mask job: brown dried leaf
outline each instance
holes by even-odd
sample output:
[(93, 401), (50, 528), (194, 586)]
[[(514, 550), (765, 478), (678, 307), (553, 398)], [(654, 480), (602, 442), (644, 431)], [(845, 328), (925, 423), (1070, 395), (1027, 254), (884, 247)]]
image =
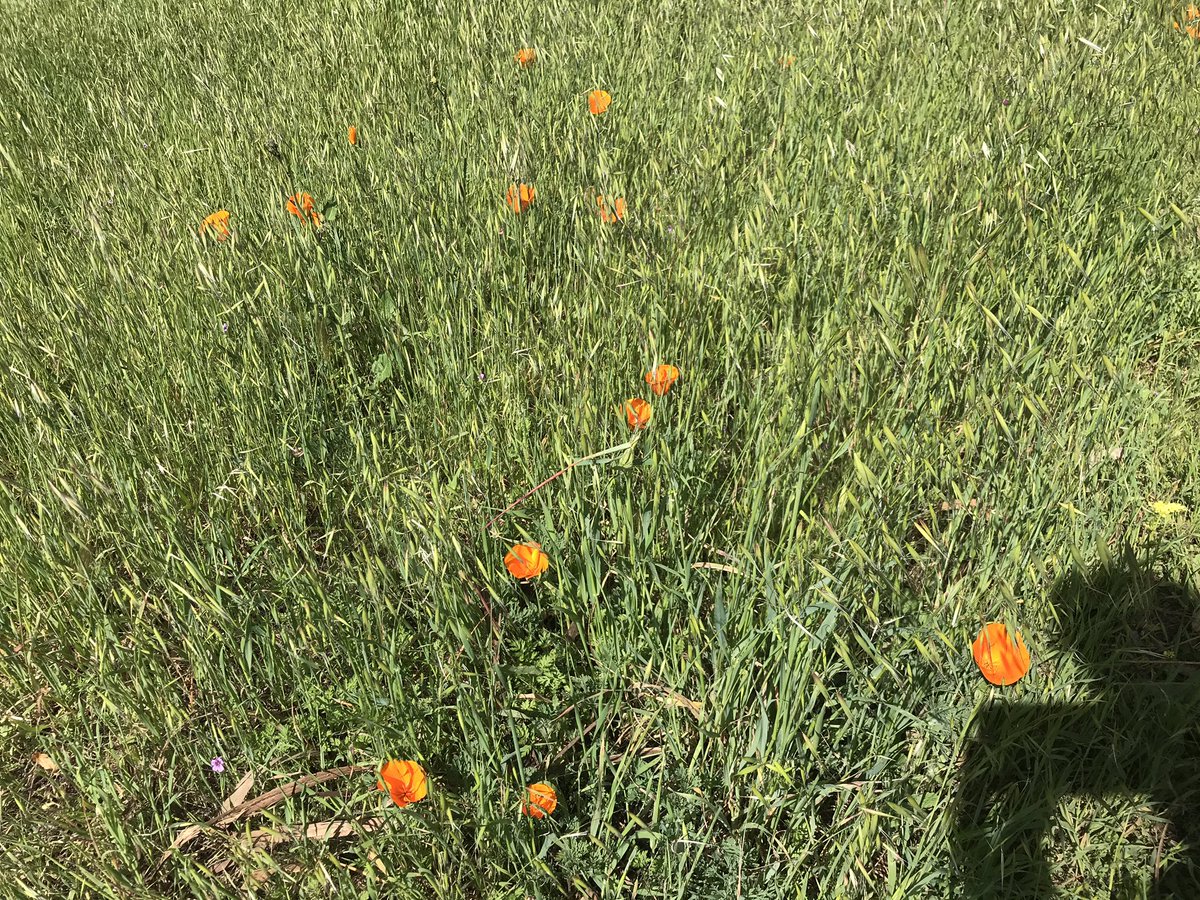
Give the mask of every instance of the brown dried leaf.
[[(269, 808), (279, 802), (300, 792), (307, 786), (318, 784), (341, 777), (368, 771), (366, 766), (344, 766), (300, 778), (269, 791), (247, 802), (241, 802), (226, 810), (224, 803), (220, 812), (206, 823), (187, 826), (176, 838), (168, 849), (160, 856), (158, 864), (162, 864), (173, 852), (192, 840), (209, 827), (221, 827)], [(235, 797), (243, 787), (241, 782), (234, 793)]]
[(740, 569), (730, 565), (708, 562), (697, 562), (692, 565), (692, 569), (696, 570), (701, 569), (709, 569), (734, 574), (740, 574)]
[(59, 774), (61, 770), (55, 761), (47, 754), (43, 752), (35, 752), (32, 757), (32, 761), (51, 774)]
[(254, 777), (252, 772), (247, 772), (239, 782), (230, 796), (224, 800), (217, 814), (222, 815), (227, 813), (244, 803), (254, 783)]
[(208, 824), (218, 827), (227, 825), (242, 818), (256, 814), (302, 791), (307, 787), (326, 782), (341, 777), (368, 771), (367, 767), (359, 766), (345, 766), (302, 777), (280, 786), (222, 813)]

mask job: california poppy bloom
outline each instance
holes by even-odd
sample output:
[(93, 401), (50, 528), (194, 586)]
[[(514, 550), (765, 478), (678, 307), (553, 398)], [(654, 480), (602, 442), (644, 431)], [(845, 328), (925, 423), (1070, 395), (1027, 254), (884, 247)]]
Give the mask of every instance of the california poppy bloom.
[(523, 68), (528, 66), (535, 61), (537, 55), (535, 49), (531, 48), (522, 48), (514, 54), (515, 61)]
[(347, 135), (349, 143), (352, 145), (357, 145), (358, 135), (356, 126), (352, 125), (348, 129)]
[(206, 217), (200, 225), (199, 232), (202, 236), (210, 235), (219, 241), (225, 241), (231, 234), (229, 223), (230, 215), (228, 211), (222, 209), (215, 212)]
[(660, 397), (665, 395), (679, 376), (679, 369), (673, 365), (665, 364), (657, 366), (645, 374), (645, 380), (655, 395)]
[(789, 68), (793, 66), (796, 60), (796, 55), (786, 55), (781, 57), (779, 61), (780, 66), (784, 68)]
[(1030, 654), (1019, 631), (1010, 636), (1007, 626), (1002, 623), (995, 622), (985, 625), (972, 645), (972, 655), (981, 672), (990, 683), (1004, 686), (1016, 683), (1029, 671), (1031, 659)]
[(622, 198), (615, 199), (610, 207), (605, 201), (604, 196), (597, 196), (597, 202), (599, 209), (599, 213), (602, 221), (607, 224), (611, 224), (624, 219), (626, 211), (626, 201)]
[(317, 212), (312, 196), (307, 193), (297, 193), (288, 198), (287, 205), (288, 212), (305, 222), (313, 225), (319, 228), (322, 223), (322, 216)]
[(377, 789), (388, 791), (394, 803), (401, 808), (424, 799), (427, 794), (427, 777), (423, 768), (414, 761), (407, 760), (403, 761), (389, 760), (382, 766), (377, 784)]
[(519, 214), (529, 208), (536, 198), (536, 190), (533, 186), (523, 183), (519, 184), (511, 184), (506, 194), (506, 203), (515, 213)]
[(555, 789), (547, 783), (538, 783), (527, 786), (527, 801), (522, 804), (522, 812), (534, 818), (541, 818), (552, 813), (557, 805), (557, 795)]
[(634, 398), (627, 401), (625, 405), (626, 418), (630, 427), (636, 430), (644, 428), (649, 424), (652, 414), (651, 404), (640, 398)]
[(588, 96), (588, 101), (589, 109), (592, 115), (599, 115), (605, 112), (609, 106), (612, 100), (611, 96), (607, 91), (601, 90), (592, 90)]
[[(1182, 28), (1191, 38), (1195, 39), (1200, 38), (1200, 25), (1195, 24), (1196, 20), (1200, 19), (1200, 8), (1193, 4), (1186, 9), (1186, 17), (1193, 23)], [(1174, 22), (1173, 26), (1177, 31), (1182, 29), (1179, 22)]]
[(538, 577), (547, 570), (549, 564), (547, 555), (541, 550), (540, 544), (533, 542), (516, 545), (509, 550), (504, 559), (506, 567), (513, 577), (522, 580)]

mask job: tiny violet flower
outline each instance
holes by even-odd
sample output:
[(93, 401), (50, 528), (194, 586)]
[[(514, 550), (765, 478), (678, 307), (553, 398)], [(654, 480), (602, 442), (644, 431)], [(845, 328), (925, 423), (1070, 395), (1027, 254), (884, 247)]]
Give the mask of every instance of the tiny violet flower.
[(486, 381), (486, 377), (485, 373), (481, 372), (477, 375), (481, 383)]
[(1009, 98), (1004, 98), (1002, 101), (1002, 105), (1006, 107), (1010, 105), (1010, 101), (1011, 102)]
[(219, 774), (223, 773), (225, 770), (225, 762), (222, 756), (216, 756), (210, 762), (210, 767), (213, 772)]
[(227, 322), (221, 324), (221, 329), (223, 333), (227, 333), (228, 331), (228, 327), (229, 327)]

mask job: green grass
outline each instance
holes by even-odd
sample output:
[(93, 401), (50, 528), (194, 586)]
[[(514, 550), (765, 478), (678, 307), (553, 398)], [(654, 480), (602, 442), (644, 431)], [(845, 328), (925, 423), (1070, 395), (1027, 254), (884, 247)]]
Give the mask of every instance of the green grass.
[[(0, 853), (9, 897), (242, 896), (254, 871), (269, 871), (262, 896), (511, 897), (950, 897), (967, 876), (954, 844), (954, 802), (974, 720), (1006, 701), (1054, 706), (1105, 697), (1095, 666), (1056, 639), (1067, 625), (1054, 585), (1128, 547), (1146, 570), (1193, 587), (1200, 547), (1190, 515), (1160, 522), (1147, 504), (1168, 499), (1197, 509), (1200, 192), (1195, 160), (1199, 44), (1169, 27), (1181, 10), (1068, 4), (847, 4), (818, 13), (780, 2), (493, 3), (480, 7), (372, 2), (6, 2), (0, 10)], [(1187, 873), (1200, 839), (1167, 827), (1146, 794), (1119, 790), (1052, 801), (1042, 855), (1062, 896), (1142, 896), (1158, 864)], [(420, 760), (431, 776), (428, 800), (398, 811), (364, 774), (280, 804), (248, 826), (383, 816), (383, 828), (356, 838), (238, 851), (235, 827), (154, 864), (184, 825), (209, 819), (247, 770), (261, 791), (299, 774), (393, 757)], [(548, 485), (487, 531), (492, 516), (571, 461), (630, 440), (620, 408), (657, 361), (683, 372), (630, 454), (601, 456)], [(1031, 675), (1012, 689), (989, 688), (969, 658), (973, 635), (993, 618), (1018, 623), (1035, 654)], [(532, 588), (517, 587), (501, 560), (519, 540), (540, 541), (552, 567)], [(559, 810), (537, 824), (518, 815), (523, 785), (540, 779), (558, 787)], [(336, 208), (319, 234), (286, 215), (285, 198), (299, 189)], [(1114, 737), (1115, 754), (1151, 778), (1173, 760)], [(224, 207), (237, 234), (225, 245), (197, 239), (199, 221)], [(595, 193), (628, 199), (628, 220), (607, 228), (595, 217)], [(503, 203), (509, 182), (536, 184), (537, 202), (518, 218)], [(1047, 768), (1065, 784), (1088, 780), (1087, 758), (1064, 755)], [(607, 114), (590, 117), (585, 94), (597, 86), (613, 93)], [(511, 55), (536, 46), (539, 61), (523, 72)], [(45, 751), (63, 770), (54, 776), (29, 760)], [(1024, 786), (1031, 804), (1049, 776), (1040, 770)], [(1200, 792), (1195, 765), (1178, 796)], [(1195, 651), (1199, 621), (1175, 656)]]

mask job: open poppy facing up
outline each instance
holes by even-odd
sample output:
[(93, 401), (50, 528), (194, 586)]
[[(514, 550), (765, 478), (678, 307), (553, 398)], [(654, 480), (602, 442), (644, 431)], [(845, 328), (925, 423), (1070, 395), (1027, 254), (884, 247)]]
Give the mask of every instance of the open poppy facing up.
[(347, 135), (348, 141), (351, 145), (356, 145), (358, 140), (357, 126), (351, 125), (348, 129)]
[(1030, 667), (1031, 657), (1020, 633), (1016, 631), (1011, 638), (1006, 624), (993, 622), (983, 628), (972, 645), (972, 656), (986, 680), (995, 685), (1007, 686), (1016, 683), (1027, 673)]
[(522, 812), (534, 818), (540, 819), (552, 813), (557, 805), (557, 795), (555, 789), (547, 783), (536, 783), (528, 786), (527, 790), (528, 794), (526, 802), (522, 804)]
[(605, 112), (611, 103), (612, 97), (607, 91), (601, 90), (592, 90), (588, 96), (588, 101), (589, 109), (592, 115), (599, 115)]
[(522, 580), (538, 577), (547, 570), (549, 564), (547, 555), (541, 550), (540, 544), (532, 542), (513, 546), (506, 555), (504, 561), (507, 569), (513, 577)]
[(219, 241), (225, 241), (231, 234), (229, 223), (230, 215), (228, 211), (222, 209), (215, 212), (206, 217), (202, 222), (199, 229), (201, 236), (210, 235)]
[(401, 808), (424, 799), (427, 794), (427, 777), (423, 768), (414, 761), (389, 760), (382, 766), (377, 784), (378, 789), (388, 791), (394, 803)]
[(535, 61), (537, 56), (536, 51), (532, 48), (523, 48), (514, 53), (514, 59), (522, 68), (527, 67)]
[(597, 202), (601, 219), (605, 224), (611, 224), (624, 219), (626, 211), (626, 201), (622, 198), (616, 198), (610, 206), (605, 200), (604, 196), (597, 196)]
[(636, 430), (644, 428), (649, 424), (652, 416), (652, 408), (648, 402), (640, 398), (634, 398), (627, 401), (625, 405), (626, 418), (630, 427)]
[(665, 364), (657, 366), (645, 374), (645, 380), (655, 395), (660, 397), (665, 395), (679, 376), (679, 369), (673, 365)]
[(510, 185), (506, 194), (506, 203), (512, 209), (514, 213), (519, 214), (529, 208), (536, 198), (536, 189), (530, 185), (523, 183)]
[(315, 208), (314, 200), (309, 193), (297, 193), (288, 198), (287, 205), (287, 211), (307, 224), (310, 223), (319, 228), (322, 224), (322, 216)]

